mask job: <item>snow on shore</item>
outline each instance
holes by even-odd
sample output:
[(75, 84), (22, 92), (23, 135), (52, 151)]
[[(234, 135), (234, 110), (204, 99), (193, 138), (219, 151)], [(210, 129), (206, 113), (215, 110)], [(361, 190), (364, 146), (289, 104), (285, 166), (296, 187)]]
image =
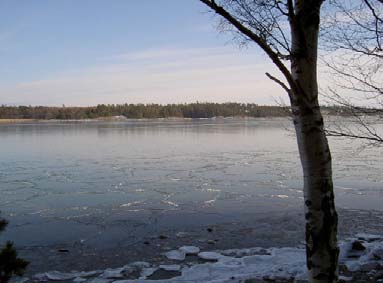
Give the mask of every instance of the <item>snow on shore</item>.
[[(195, 283), (199, 282), (214, 283), (228, 283), (243, 282), (247, 279), (288, 280), (293, 280), (300, 282), (306, 280), (305, 250), (301, 248), (273, 248), (265, 249), (261, 248), (239, 249), (211, 252), (200, 252), (198, 247), (188, 246), (164, 254), (168, 259), (173, 260), (174, 264), (163, 264), (155, 266), (145, 262), (135, 262), (119, 268), (84, 272), (72, 272), (66, 273), (55, 271), (38, 274), (30, 278), (17, 278), (14, 282), (38, 281), (65, 281), (97, 283), (146, 283), (150, 282), (163, 283)], [(348, 239), (340, 244), (340, 264), (345, 266), (350, 275), (354, 272), (364, 272), (372, 274), (383, 270), (383, 236), (363, 234), (357, 234), (356, 238)], [(161, 272), (172, 272), (168, 279), (156, 278), (156, 273)], [(188, 262), (187, 258), (192, 255), (199, 258), (199, 263)], [(344, 280), (351, 280), (352, 277), (343, 277)]]

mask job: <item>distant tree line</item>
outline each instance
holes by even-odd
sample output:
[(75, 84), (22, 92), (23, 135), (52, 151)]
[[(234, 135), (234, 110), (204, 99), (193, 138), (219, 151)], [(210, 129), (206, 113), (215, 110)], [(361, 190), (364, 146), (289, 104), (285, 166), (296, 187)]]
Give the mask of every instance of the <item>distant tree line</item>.
[[(156, 118), (167, 118), (171, 117), (186, 118), (209, 118), (222, 116), (223, 117), (282, 117), (291, 115), (289, 107), (275, 106), (260, 106), (256, 104), (232, 103), (197, 103), (187, 104), (169, 104), (165, 105), (157, 104), (102, 104), (90, 107), (70, 107), (24, 106), (10, 106), (4, 105), (0, 106), (0, 119), (61, 119), (91, 119), (104, 117), (123, 116), (129, 119)], [(331, 106), (333, 107), (323, 107), (327, 114), (348, 115), (346, 108)]]

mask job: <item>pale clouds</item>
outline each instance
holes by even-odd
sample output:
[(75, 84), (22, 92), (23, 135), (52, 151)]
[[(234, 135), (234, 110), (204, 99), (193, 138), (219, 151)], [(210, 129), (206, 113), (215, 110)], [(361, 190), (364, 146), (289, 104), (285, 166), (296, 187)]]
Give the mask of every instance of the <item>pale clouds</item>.
[(264, 76), (266, 71), (278, 74), (272, 65), (265, 58), (250, 50), (240, 50), (230, 47), (214, 48), (156, 48), (101, 58), (97, 66), (62, 73), (53, 77), (45, 78), (40, 80), (24, 82), (5, 87), (0, 87), (0, 103), (15, 104), (48, 105), (92, 105), (103, 103), (179, 103), (200, 101), (219, 102), (233, 101), (238, 102), (252, 102), (260, 104), (274, 104), (279, 97), (286, 96), (280, 88)]

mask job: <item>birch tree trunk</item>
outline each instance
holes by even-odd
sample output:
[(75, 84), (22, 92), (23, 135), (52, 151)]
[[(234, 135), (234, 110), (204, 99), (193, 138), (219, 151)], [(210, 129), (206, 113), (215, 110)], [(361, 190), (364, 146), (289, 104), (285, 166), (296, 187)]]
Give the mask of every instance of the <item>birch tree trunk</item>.
[(293, 116), (304, 179), (304, 193), (306, 228), (306, 244), (307, 264), (310, 282), (314, 283), (325, 282), (337, 282), (338, 249), (337, 244), (337, 224), (338, 220), (335, 208), (332, 178), (331, 155), (323, 124), (323, 118), (321, 114), (318, 99), (317, 66), (318, 37), (320, 17), (320, 1), (300, 0), (295, 1), (295, 16), (290, 20), (292, 36), (291, 74), (297, 86), (292, 91), (290, 96)]
[[(318, 41), (320, 20), (320, 11), (323, 0), (278, 0), (270, 1), (222, 0), (221, 3), (226, 3), (231, 13), (221, 6), (217, 4), (215, 0), (199, 0), (224, 18), (242, 34), (259, 46), (269, 57), (285, 78), (288, 85), (277, 78), (267, 73), (268, 77), (280, 85), (289, 95), (301, 162), (303, 170), (306, 229), (306, 248), (309, 279), (311, 283), (334, 283), (338, 281), (338, 269), (337, 224), (338, 220), (335, 208), (332, 178), (331, 156), (327, 139), (324, 130), (323, 118), (321, 114), (318, 99), (317, 64)], [(291, 48), (286, 46), (288, 41), (284, 35), (282, 40), (272, 31), (277, 26), (277, 30), (281, 33), (287, 30), (277, 23), (281, 17), (287, 17), (290, 23), (291, 41)], [(291, 60), (291, 70), (287, 69), (281, 58)], [(285, 56), (281, 56), (278, 47), (284, 49), (289, 53)]]

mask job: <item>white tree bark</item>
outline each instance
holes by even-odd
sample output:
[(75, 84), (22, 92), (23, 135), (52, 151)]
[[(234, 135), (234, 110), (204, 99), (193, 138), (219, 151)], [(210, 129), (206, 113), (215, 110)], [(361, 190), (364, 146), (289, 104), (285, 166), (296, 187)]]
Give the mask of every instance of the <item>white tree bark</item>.
[(292, 40), (292, 47), (291, 74), (297, 86), (292, 90), (291, 101), (293, 118), (304, 177), (304, 193), (306, 228), (306, 244), (307, 264), (310, 282), (337, 282), (338, 249), (337, 244), (337, 214), (335, 209), (332, 176), (331, 156), (327, 139), (324, 131), (323, 120), (318, 101), (317, 65), (318, 36), (320, 16), (320, 1), (302, 1), (297, 0), (295, 8), (295, 18), (291, 20)]
[[(289, 95), (304, 179), (304, 193), (305, 207), (307, 264), (310, 282), (315, 283), (333, 283), (338, 281), (337, 271), (339, 251), (337, 245), (337, 214), (335, 209), (332, 177), (331, 156), (327, 139), (324, 131), (323, 120), (320, 110), (318, 99), (317, 68), (318, 37), (320, 20), (320, 11), (323, 0), (303, 0), (269, 1), (275, 6), (268, 6), (268, 9), (273, 7), (289, 19), (291, 36), (291, 48), (287, 57), (282, 57), (290, 59), (291, 67), (290, 72), (281, 60), (279, 51), (259, 30), (263, 31), (262, 19), (274, 23), (280, 18), (274, 14), (262, 18), (263, 14), (257, 10), (265, 7), (268, 1), (227, 0), (229, 9), (233, 4), (233, 15), (217, 4), (215, 0), (199, 0), (223, 17), (241, 33), (258, 45), (269, 57), (286, 79), (288, 85), (267, 73), (268, 77), (280, 84)], [(241, 17), (250, 11), (254, 13), (247, 18), (254, 25), (249, 27)], [(236, 18), (235, 13), (241, 15)]]

